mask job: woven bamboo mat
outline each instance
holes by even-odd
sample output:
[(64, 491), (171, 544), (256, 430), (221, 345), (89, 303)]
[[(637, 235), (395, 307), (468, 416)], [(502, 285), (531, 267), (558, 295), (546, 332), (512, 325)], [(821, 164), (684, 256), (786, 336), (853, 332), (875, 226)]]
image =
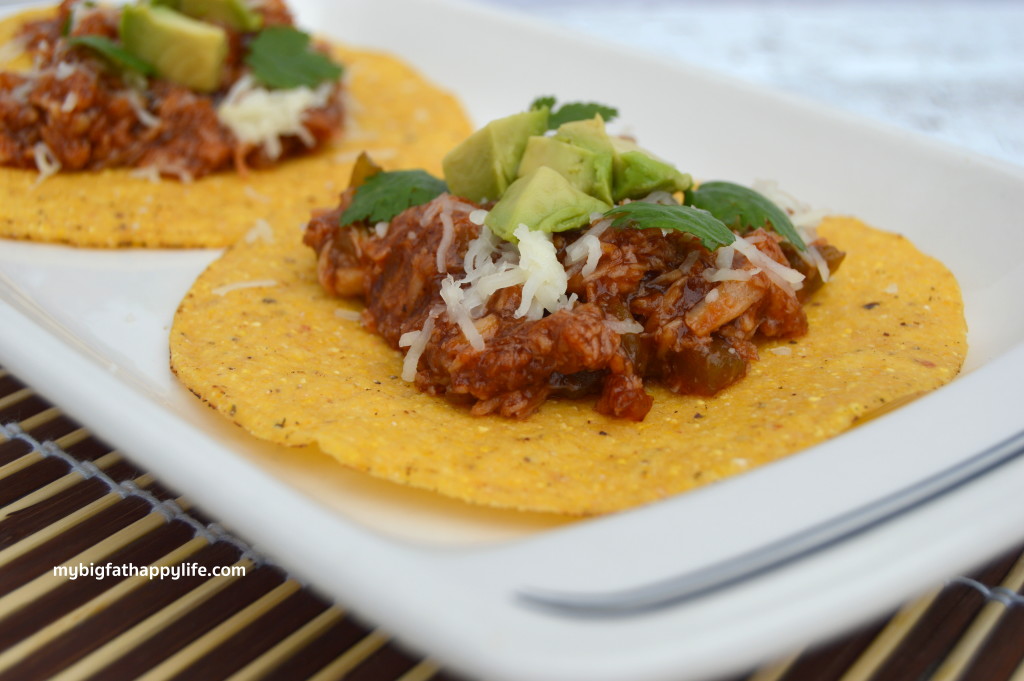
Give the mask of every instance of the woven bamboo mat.
[[(0, 368), (0, 681), (73, 680), (278, 681), (467, 681), (428, 659), (407, 653), (387, 633), (347, 616), (342, 604), (329, 603), (253, 552), (247, 545), (74, 422), (4, 370)], [(1024, 546), (967, 577), (955, 579), (896, 612), (837, 641), (805, 651), (729, 681), (1024, 681), (1024, 609), (1017, 596), (1024, 588)], [(179, 567), (179, 579), (154, 579), (145, 574), (95, 576), (107, 566)], [(203, 576), (198, 571), (231, 566), (245, 568), (243, 576)], [(57, 566), (91, 570), (90, 575), (57, 574)]]

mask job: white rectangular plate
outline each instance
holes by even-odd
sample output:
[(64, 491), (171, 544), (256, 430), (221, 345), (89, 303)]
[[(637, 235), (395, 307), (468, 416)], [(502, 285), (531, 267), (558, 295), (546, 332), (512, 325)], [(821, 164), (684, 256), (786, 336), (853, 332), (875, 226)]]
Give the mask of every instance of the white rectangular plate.
[(300, 21), (338, 39), (397, 52), (461, 97), (478, 123), (522, 108), (540, 93), (612, 103), (645, 143), (695, 175), (746, 182), (769, 177), (805, 201), (906, 235), (953, 270), (964, 288), (971, 347), (965, 374), (951, 385), (868, 425), (786, 460), (669, 501), (599, 519), (564, 524), (542, 517), (478, 509), (352, 474), (316, 454), (292, 452), (255, 441), (215, 416), (175, 383), (167, 368), (167, 332), (177, 303), (216, 251), (104, 252), (11, 242), (0, 243), (0, 361), (105, 438), (227, 523), (287, 568), (450, 666), (497, 681), (695, 679), (740, 669), (866, 618), (1021, 539), (1024, 461), (1009, 456), (995, 467), (834, 541), (696, 597), (639, 614), (577, 618), (532, 607), (517, 595), (525, 588), (613, 591), (695, 572), (780, 541), (884, 498), (909, 499), (903, 492), (1024, 429), (1024, 413), (1013, 396), (1024, 379), (1024, 320), (1016, 294), (1024, 288), (1024, 231), (1018, 223), (1024, 171), (711, 74), (572, 36), (494, 12), (443, 0), (310, 0), (299, 4)]

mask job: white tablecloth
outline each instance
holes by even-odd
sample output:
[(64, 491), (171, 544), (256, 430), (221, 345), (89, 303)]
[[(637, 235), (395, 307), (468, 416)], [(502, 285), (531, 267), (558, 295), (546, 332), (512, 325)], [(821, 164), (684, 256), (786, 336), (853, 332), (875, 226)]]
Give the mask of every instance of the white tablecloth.
[(718, 70), (886, 122), (925, 133), (997, 158), (1024, 166), (1024, 2), (1012, 0), (670, 0), (477, 0), (597, 37)]

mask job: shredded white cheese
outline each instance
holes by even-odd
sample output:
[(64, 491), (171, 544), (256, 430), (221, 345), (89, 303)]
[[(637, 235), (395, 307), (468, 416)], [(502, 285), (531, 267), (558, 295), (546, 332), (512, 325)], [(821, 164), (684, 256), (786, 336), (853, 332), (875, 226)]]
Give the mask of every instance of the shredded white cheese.
[(184, 184), (188, 184), (194, 181), (194, 176), (186, 169), (176, 163), (170, 164), (166, 163), (160, 166), (153, 166), (156, 170), (157, 176), (164, 174), (176, 176)]
[(78, 97), (76, 91), (69, 91), (65, 97), (60, 108), (62, 113), (68, 113), (74, 110), (78, 101)]
[(463, 282), (472, 282), (494, 270), (496, 264), (491, 257), (500, 251), (500, 241), (481, 220), (481, 229), (477, 238), (469, 243), (464, 258), (464, 269), (466, 273)]
[(345, 320), (357, 322), (361, 321), (361, 314), (359, 311), (340, 308), (336, 308), (334, 311), (335, 316)]
[[(420, 222), (425, 226), (435, 219), (442, 219), (442, 228), (447, 232), (446, 219), (453, 219), (453, 211), (461, 211), (468, 214), (469, 219), (481, 227), (478, 237), (469, 242), (463, 261), (464, 275), (458, 279), (449, 274), (441, 283), (441, 297), (445, 304), (436, 313), (446, 312), (475, 350), (483, 350), (485, 341), (474, 321), (484, 316), (489, 299), (498, 290), (509, 287), (523, 285), (521, 303), (515, 313), (515, 317), (538, 320), (547, 312), (573, 308), (577, 296), (566, 297), (568, 275), (560, 262), (549, 234), (532, 230), (521, 224), (514, 232), (519, 244), (512, 244), (497, 238), (483, 222), (486, 212), (444, 194), (434, 200), (424, 211)], [(419, 335), (428, 330), (426, 326), (421, 331), (404, 334), (400, 346), (409, 347), (404, 374), (414, 377), (418, 355), (411, 361), (409, 355), (427, 341)], [(447, 253), (452, 237), (445, 234), (437, 251), (437, 265), (440, 272), (446, 265), (442, 257)]]
[(520, 224), (512, 233), (518, 239), (519, 261), (518, 266), (525, 274), (521, 303), (515, 313), (515, 317), (525, 317), (531, 320), (541, 319), (545, 311), (554, 312), (566, 305), (567, 274), (557, 257), (554, 245), (549, 234), (543, 232), (531, 230), (524, 224)]
[(270, 203), (271, 198), (258, 192), (251, 185), (245, 185), (242, 190), (248, 198), (264, 203)]
[(218, 117), (240, 142), (263, 147), (268, 157), (275, 160), (282, 153), (281, 136), (297, 136), (310, 147), (316, 142), (302, 123), (306, 110), (324, 106), (330, 98), (334, 86), (332, 82), (323, 83), (315, 89), (304, 87), (282, 90), (271, 90), (258, 86), (252, 76), (247, 73), (234, 84), (217, 110)]
[(39, 172), (39, 176), (36, 181), (37, 185), (49, 177), (59, 172), (62, 166), (59, 160), (45, 142), (40, 141), (33, 146), (34, 161)]
[(731, 269), (732, 267), (735, 253), (735, 249), (731, 246), (722, 246), (716, 253), (716, 268), (721, 269)]
[(474, 224), (478, 226), (484, 225), (487, 216), (489, 211), (481, 209), (476, 209), (469, 214), (468, 219)]
[(734, 269), (730, 268), (724, 269), (717, 269), (709, 268), (702, 273), (703, 278), (710, 282), (735, 281), (748, 281), (755, 275), (763, 271), (759, 268), (745, 269)]
[(78, 2), (73, 5), (69, 18), (69, 24), (67, 30), (67, 35), (73, 35), (75, 31), (81, 24), (86, 19), (95, 14), (103, 13), (106, 9), (93, 3), (82, 2)]
[(246, 242), (251, 244), (257, 241), (262, 241), (269, 244), (273, 244), (275, 240), (272, 227), (269, 222), (262, 218), (256, 220), (253, 227), (248, 230), (244, 238)]
[(122, 92), (123, 96), (128, 100), (137, 118), (144, 126), (152, 128), (160, 125), (160, 118), (148, 111), (147, 107), (142, 95), (138, 90), (133, 89), (129, 89)]
[(135, 168), (130, 171), (130, 175), (135, 178), (147, 180), (153, 183), (157, 183), (161, 181), (161, 175), (159, 170), (156, 166), (148, 165)]
[(784, 290), (795, 295), (795, 290), (801, 288), (804, 277), (800, 272), (779, 263), (759, 250), (755, 245), (743, 237), (737, 236), (731, 246), (748, 258), (752, 265), (761, 269), (775, 283)]
[(809, 241), (814, 239), (813, 231), (821, 221), (828, 213), (828, 211), (814, 208), (781, 189), (776, 181), (759, 179), (752, 184), (752, 189), (765, 196), (788, 214), (795, 227), (800, 231), (807, 232), (806, 236), (810, 237)]
[(472, 347), (476, 350), (483, 350), (485, 346), (484, 340), (474, 324), (470, 309), (466, 304), (464, 291), (455, 281), (450, 273), (441, 283), (440, 294), (446, 305), (449, 316), (457, 324)]
[(580, 271), (581, 276), (588, 277), (595, 272), (602, 254), (601, 243), (599, 238), (612, 224), (612, 219), (601, 219), (601, 214), (596, 214), (594, 224), (578, 239), (566, 248), (566, 264), (572, 266), (586, 258), (586, 262)]
[(278, 286), (278, 281), (271, 279), (264, 280), (254, 280), (242, 282), (236, 282), (220, 286), (210, 290), (214, 295), (223, 296), (234, 291), (251, 288), (271, 287)]
[(9, 94), (11, 98), (17, 103), (22, 104), (28, 104), (28, 96), (35, 85), (34, 77), (30, 76), (20, 85), (12, 89)]
[(64, 80), (74, 74), (79, 70), (78, 64), (70, 62), (60, 61), (54, 69), (54, 75), (57, 80)]
[(435, 322), (435, 313), (432, 312), (425, 322), (423, 327), (418, 331), (405, 332), (399, 339), (399, 347), (408, 347), (403, 363), (402, 379), (407, 382), (414, 382), (419, 361), (431, 336)]
[(440, 214), (440, 219), (442, 226), (442, 236), (439, 242), (436, 254), (436, 265), (438, 273), (443, 273), (447, 272), (447, 254), (454, 238), (454, 223), (450, 206), (446, 201), (444, 207)]
[[(736, 249), (732, 246), (723, 246), (716, 251), (716, 268), (707, 268), (702, 274), (703, 278), (710, 282), (735, 281), (747, 281), (763, 270), (756, 267), (745, 269), (733, 268)], [(696, 251), (690, 254), (695, 255)]]
[(599, 238), (589, 234), (582, 237), (572, 244), (574, 256), (581, 251), (585, 251), (586, 257), (586, 261), (579, 273), (584, 277), (588, 277), (595, 272), (602, 253), (601, 243)]
[(644, 327), (634, 319), (622, 320), (604, 319), (604, 323), (607, 328), (620, 334), (641, 333), (644, 331)]
[(420, 227), (427, 227), (436, 217), (443, 208), (443, 204), (440, 196), (431, 202), (424, 211), (420, 219)]
[(425, 227), (431, 223), (434, 219), (439, 217), (442, 225), (442, 235), (436, 253), (436, 266), (439, 273), (447, 273), (447, 255), (454, 238), (454, 215), (456, 210), (464, 214), (474, 212), (474, 207), (457, 199), (449, 194), (445, 193), (435, 199), (427, 208), (421, 217), (420, 224)]
[(683, 274), (689, 274), (693, 267), (699, 259), (700, 253), (696, 250), (691, 250), (681, 264), (678, 270)]
[(830, 272), (827, 263), (825, 259), (814, 245), (808, 244), (808, 249), (804, 252), (799, 252), (802, 258), (817, 268), (823, 282), (828, 282), (830, 277)]
[(640, 202), (651, 203), (665, 205), (679, 205), (679, 203), (671, 193), (661, 190), (657, 190), (638, 200)]
[(775, 181), (767, 180), (756, 180), (751, 188), (768, 198), (790, 216), (791, 221), (808, 247), (806, 251), (797, 251), (801, 258), (809, 265), (817, 269), (823, 282), (828, 282), (830, 274), (827, 263), (815, 246), (809, 244), (817, 238), (816, 229), (822, 219), (827, 216), (829, 211), (820, 209), (816, 209), (781, 190)]

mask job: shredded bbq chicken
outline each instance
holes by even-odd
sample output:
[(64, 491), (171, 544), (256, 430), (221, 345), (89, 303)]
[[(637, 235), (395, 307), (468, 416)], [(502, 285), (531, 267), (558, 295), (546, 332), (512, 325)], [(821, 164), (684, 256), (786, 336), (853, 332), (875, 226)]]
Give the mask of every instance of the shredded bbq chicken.
[[(447, 314), (440, 290), (444, 277), (464, 275), (464, 254), (481, 229), (469, 219), (469, 211), (480, 207), (460, 201), (450, 212), (453, 233), (443, 260), (447, 270), (439, 272), (437, 252), (445, 232), (440, 217), (425, 221), (432, 204), (410, 208), (395, 218), (382, 235), (368, 226), (339, 226), (339, 216), (351, 200), (351, 189), (336, 209), (313, 216), (304, 239), (318, 254), (318, 279), (327, 291), (338, 296), (360, 296), (365, 300), (364, 325), (397, 349), (403, 333), (421, 330), (430, 317), (433, 321), (429, 340), (418, 362), (415, 383), (419, 390), (469, 404), (472, 413), (524, 418), (549, 398), (598, 395), (595, 407), (600, 413), (640, 421), (653, 405), (643, 381), (653, 379), (675, 392), (711, 396), (742, 378), (757, 355), (756, 337), (793, 338), (808, 331), (801, 300), (819, 275), (792, 250), (789, 258), (775, 234), (760, 229), (745, 236), (761, 252), (781, 264), (799, 269), (807, 277), (804, 288), (796, 292), (758, 271), (744, 280), (711, 281), (705, 274), (717, 270), (716, 256), (687, 233), (608, 228), (599, 236), (601, 252), (596, 268), (585, 275), (582, 261), (567, 265), (568, 293), (577, 296), (573, 305), (535, 320), (515, 317), (522, 296), (522, 285), (496, 290), (474, 325), (485, 341), (484, 349), (474, 349), (457, 323)], [(553, 238), (560, 262), (566, 263), (566, 250), (586, 229), (558, 234)], [(822, 242), (815, 243), (833, 271), (844, 254)], [(751, 272), (756, 268), (737, 252), (729, 270)]]
[[(296, 136), (283, 137), (281, 155), (271, 159), (261, 146), (242, 144), (218, 119), (216, 107), (243, 72), (244, 45), (249, 36), (227, 28), (230, 47), (221, 90), (210, 94), (195, 93), (183, 86), (154, 78), (148, 85), (119, 72), (86, 47), (69, 47), (61, 36), (67, 25), (71, 36), (95, 35), (117, 40), (119, 12), (109, 7), (90, 7), (76, 0), (64, 0), (54, 18), (27, 23), (19, 37), (36, 66), (30, 73), (0, 72), (0, 165), (36, 169), (42, 149), (64, 171), (92, 171), (112, 167), (153, 168), (165, 176), (186, 180), (233, 168), (240, 171), (270, 166), (283, 158), (307, 152), (329, 140), (342, 125), (343, 111), (339, 85), (325, 105), (307, 111), (302, 122), (309, 135), (305, 141)], [(259, 7), (265, 25), (292, 25), (292, 17), (282, 0), (265, 0)]]

